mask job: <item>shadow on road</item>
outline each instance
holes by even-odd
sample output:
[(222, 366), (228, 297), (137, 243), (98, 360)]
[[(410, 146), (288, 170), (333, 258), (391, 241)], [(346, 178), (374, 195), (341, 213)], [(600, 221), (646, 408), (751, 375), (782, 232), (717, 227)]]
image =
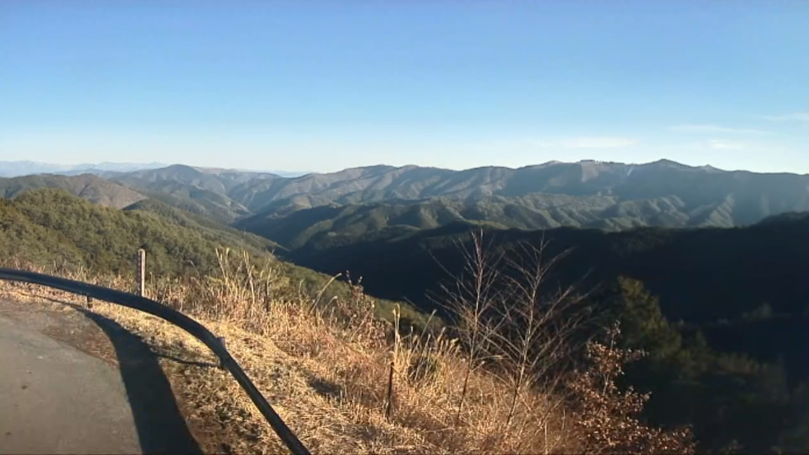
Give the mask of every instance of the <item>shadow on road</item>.
[(189, 454), (201, 454), (202, 450), (192, 435), (181, 413), (169, 382), (158, 360), (158, 354), (154, 353), (139, 337), (129, 332), (114, 321), (70, 303), (61, 302), (74, 308), (96, 324), (110, 340), (114, 347), (123, 381), (133, 415), (141, 447), (144, 453)]

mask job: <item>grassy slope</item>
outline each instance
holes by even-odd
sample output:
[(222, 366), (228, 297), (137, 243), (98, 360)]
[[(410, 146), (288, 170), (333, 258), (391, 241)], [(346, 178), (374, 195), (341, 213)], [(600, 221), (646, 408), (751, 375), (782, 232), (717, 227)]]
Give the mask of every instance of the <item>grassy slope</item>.
[[(167, 280), (147, 289), (165, 304), (182, 310), (228, 341), (227, 348), (301, 441), (315, 453), (501, 453), (612, 452), (657, 453), (674, 441), (679, 453), (693, 453), (689, 443), (676, 436), (649, 429), (627, 413), (618, 396), (605, 393), (579, 373), (572, 378), (585, 389), (563, 400), (556, 392), (556, 380), (536, 381), (535, 387), (515, 389), (517, 400), (509, 400), (512, 392), (507, 380), (517, 367), (501, 359), (503, 370), (489, 371), (467, 360), (457, 344), (443, 335), (431, 339), (416, 334), (393, 336), (393, 326), (373, 319), (371, 303), (361, 294), (336, 313), (315, 310), (309, 295), (300, 294), (291, 283), (278, 281), (272, 270), (265, 269), (246, 276), (237, 261), (224, 263), (223, 274), (198, 280)], [(285, 453), (283, 446), (232, 378), (223, 370), (210, 368), (217, 360), (188, 334), (156, 318), (116, 305), (97, 303), (83, 311), (111, 319), (150, 345), (177, 397), (196, 437), (201, 436), (204, 450), (231, 453)], [(0, 281), (0, 294), (15, 299), (33, 299), (48, 309), (71, 311), (62, 301), (81, 307), (83, 299), (39, 287), (13, 286)], [(114, 288), (126, 287), (128, 279), (109, 274), (81, 275), (81, 279)], [(395, 406), (389, 407), (389, 390), (393, 390)]]

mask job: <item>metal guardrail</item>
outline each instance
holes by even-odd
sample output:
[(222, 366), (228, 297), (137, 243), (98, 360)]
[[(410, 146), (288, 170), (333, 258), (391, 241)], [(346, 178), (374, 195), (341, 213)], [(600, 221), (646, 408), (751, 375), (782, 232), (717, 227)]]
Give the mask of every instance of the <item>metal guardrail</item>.
[(48, 287), (117, 304), (147, 313), (160, 318), (184, 330), (202, 342), (217, 355), (223, 368), (229, 371), (266, 419), (283, 443), (295, 454), (308, 455), (309, 451), (286, 425), (227, 350), (222, 341), (206, 328), (191, 318), (158, 302), (131, 294), (116, 290), (77, 281), (31, 272), (0, 268), (0, 280), (30, 283)]

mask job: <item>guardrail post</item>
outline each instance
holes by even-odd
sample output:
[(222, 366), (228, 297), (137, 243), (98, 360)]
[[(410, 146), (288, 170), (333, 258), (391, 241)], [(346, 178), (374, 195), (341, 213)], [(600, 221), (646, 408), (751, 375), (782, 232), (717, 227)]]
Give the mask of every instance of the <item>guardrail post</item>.
[(138, 260), (137, 279), (137, 283), (138, 295), (141, 297), (145, 297), (145, 287), (146, 265), (146, 250), (142, 248), (138, 250)]

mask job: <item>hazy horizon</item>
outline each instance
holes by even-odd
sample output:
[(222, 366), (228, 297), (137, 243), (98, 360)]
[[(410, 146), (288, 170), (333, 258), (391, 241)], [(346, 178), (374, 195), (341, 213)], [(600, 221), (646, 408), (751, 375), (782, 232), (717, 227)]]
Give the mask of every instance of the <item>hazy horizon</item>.
[[(454, 168), (435, 166), (426, 166), (410, 163), (411, 164), (396, 165), (384, 163), (379, 163), (342, 168), (332, 171), (315, 171), (280, 169), (249, 168), (238, 168), (207, 166), (186, 162), (158, 163), (114, 162), (83, 163), (75, 164), (62, 164), (32, 160), (0, 160), (0, 166), (4, 163), (25, 163), (34, 165), (63, 167), (72, 170), (88, 169), (104, 165), (115, 166), (129, 166), (139, 169), (157, 169), (175, 166), (185, 166), (202, 169), (222, 170), (240, 172), (269, 173), (275, 173), (280, 176), (293, 178), (310, 174), (324, 174), (359, 168), (380, 167), (390, 167), (399, 168), (411, 166), (422, 168), (430, 168), (454, 171), (465, 171), (477, 169), (495, 167), (513, 169), (554, 164), (576, 164), (584, 162), (595, 162), (621, 165), (638, 166), (653, 164), (660, 161), (670, 161), (675, 163), (697, 168), (702, 167), (708, 167), (727, 172), (782, 173), (804, 175), (809, 175), (809, 172), (764, 172), (741, 168), (737, 169), (731, 169), (721, 168), (710, 165), (691, 165), (664, 158), (655, 161), (637, 162), (621, 162), (606, 160), (598, 160), (586, 159), (574, 161), (565, 161), (553, 160), (545, 162), (529, 163), (519, 166), (482, 165), (464, 168)], [(3, 171), (0, 167), (0, 177)]]
[(210, 1), (64, 2), (10, 0), (0, 4), (0, 147), (0, 160), (30, 160), (62, 164), (102, 162), (173, 162), (216, 168), (325, 172), (380, 164), (465, 169), (487, 166), (519, 167), (553, 161), (573, 162), (584, 160), (642, 163), (668, 159), (687, 165), (759, 172), (809, 173), (809, 57), (804, 48), (809, 36), (805, 21), (809, 6), (806, 2), (593, 2), (315, 2), (229, 3)]

